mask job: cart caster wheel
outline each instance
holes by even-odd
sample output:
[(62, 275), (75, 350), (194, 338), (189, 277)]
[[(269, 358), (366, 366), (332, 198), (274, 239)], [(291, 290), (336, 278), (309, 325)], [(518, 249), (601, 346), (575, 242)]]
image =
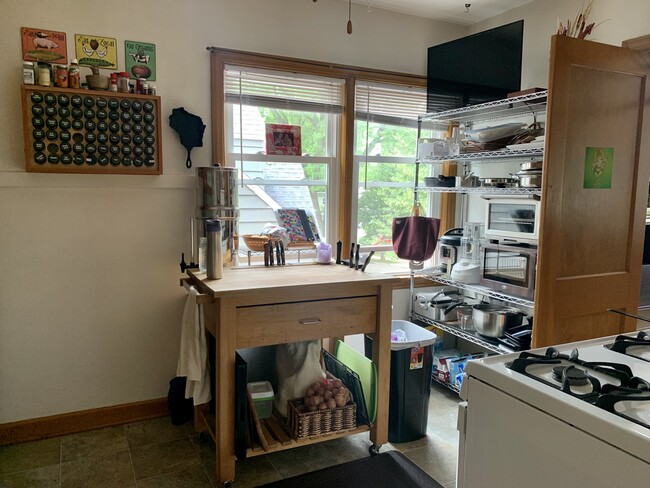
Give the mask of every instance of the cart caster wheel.
[(232, 481), (228, 481), (223, 483), (223, 488), (232, 488)]
[(381, 448), (381, 445), (373, 444), (369, 447), (369, 452), (371, 456), (375, 456), (378, 455)]

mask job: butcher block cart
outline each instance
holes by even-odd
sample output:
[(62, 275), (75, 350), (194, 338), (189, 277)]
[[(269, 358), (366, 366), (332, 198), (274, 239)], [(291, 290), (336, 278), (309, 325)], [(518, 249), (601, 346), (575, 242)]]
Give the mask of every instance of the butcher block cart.
[[(372, 358), (377, 368), (377, 416), (372, 426), (362, 425), (354, 429), (317, 438), (308, 438), (277, 444), (264, 453), (297, 447), (366, 431), (370, 431), (370, 453), (377, 454), (381, 445), (387, 442), (390, 365), (390, 346), (392, 289), (398, 278), (385, 275), (356, 271), (344, 266), (298, 265), (279, 268), (224, 268), (222, 280), (210, 280), (197, 270), (187, 270), (186, 282), (200, 292), (199, 301), (203, 303), (206, 331), (214, 337), (216, 345), (212, 368), (215, 385), (215, 415), (200, 406), (195, 413), (195, 426), (202, 432), (208, 431), (216, 443), (216, 480), (229, 487), (235, 477), (235, 355), (237, 349), (256, 347), (327, 338), (328, 347), (346, 335), (357, 334), (369, 334), (373, 339)], [(261, 453), (248, 449), (247, 458)]]

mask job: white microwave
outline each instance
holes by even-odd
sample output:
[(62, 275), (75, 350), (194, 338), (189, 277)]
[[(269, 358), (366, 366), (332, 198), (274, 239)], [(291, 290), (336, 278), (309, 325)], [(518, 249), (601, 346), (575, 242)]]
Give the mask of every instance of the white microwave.
[(491, 241), (497, 241), (504, 244), (511, 243), (537, 244), (539, 236), (540, 215), (541, 207), (538, 197), (534, 195), (518, 195), (494, 197), (490, 195), (482, 195), (487, 200), (485, 224), (485, 238)]

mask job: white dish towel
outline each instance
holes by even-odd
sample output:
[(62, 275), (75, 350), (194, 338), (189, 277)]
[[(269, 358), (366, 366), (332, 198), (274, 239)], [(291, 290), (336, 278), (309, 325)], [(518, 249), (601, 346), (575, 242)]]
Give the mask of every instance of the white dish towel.
[(194, 287), (190, 287), (183, 314), (181, 333), (180, 353), (177, 368), (177, 376), (187, 377), (185, 398), (193, 398), (194, 406), (206, 403), (211, 400), (210, 385), (210, 375), (202, 307), (198, 305), (196, 300), (198, 292)]

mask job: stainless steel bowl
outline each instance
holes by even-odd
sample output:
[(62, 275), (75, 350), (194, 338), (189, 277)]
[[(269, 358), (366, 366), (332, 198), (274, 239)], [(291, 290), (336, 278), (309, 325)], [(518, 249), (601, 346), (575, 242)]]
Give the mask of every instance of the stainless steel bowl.
[(484, 336), (492, 338), (497, 338), (502, 337), (509, 328), (520, 325), (523, 321), (524, 313), (514, 308), (501, 305), (483, 304), (478, 304), (473, 306), (472, 319), (474, 326), (478, 333)]

